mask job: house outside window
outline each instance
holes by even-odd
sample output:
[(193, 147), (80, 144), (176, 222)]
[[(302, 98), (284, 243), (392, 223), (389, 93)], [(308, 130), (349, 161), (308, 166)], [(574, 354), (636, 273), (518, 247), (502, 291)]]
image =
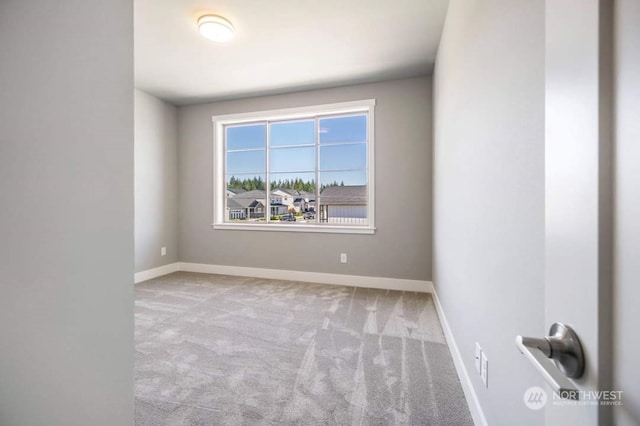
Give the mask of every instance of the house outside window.
[(212, 118), (214, 125), (214, 229), (227, 229), (351, 233), (374, 233), (374, 113), (375, 99), (309, 107), (216, 116)]

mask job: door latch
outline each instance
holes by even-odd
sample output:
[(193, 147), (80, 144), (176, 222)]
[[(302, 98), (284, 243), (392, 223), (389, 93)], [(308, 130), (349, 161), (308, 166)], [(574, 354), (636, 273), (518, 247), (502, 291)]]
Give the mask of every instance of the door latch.
[(585, 367), (584, 353), (577, 335), (571, 327), (560, 323), (555, 323), (550, 327), (549, 335), (542, 338), (536, 338), (516, 336), (516, 344), (518, 348), (534, 365), (553, 389), (561, 398), (579, 400), (579, 391), (568, 378), (578, 378), (583, 375)]

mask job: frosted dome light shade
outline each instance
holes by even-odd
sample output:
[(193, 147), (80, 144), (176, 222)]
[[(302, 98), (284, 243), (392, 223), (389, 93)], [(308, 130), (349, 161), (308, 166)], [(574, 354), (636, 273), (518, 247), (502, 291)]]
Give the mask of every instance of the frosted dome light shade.
[(226, 42), (232, 39), (234, 31), (233, 25), (229, 21), (222, 17), (215, 15), (204, 15), (198, 19), (198, 30), (203, 37), (216, 42)]

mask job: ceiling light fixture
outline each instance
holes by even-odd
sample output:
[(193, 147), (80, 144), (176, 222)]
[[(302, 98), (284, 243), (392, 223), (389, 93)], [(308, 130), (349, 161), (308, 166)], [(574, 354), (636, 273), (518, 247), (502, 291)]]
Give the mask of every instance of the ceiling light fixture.
[(198, 20), (198, 29), (200, 34), (207, 39), (217, 42), (227, 42), (233, 37), (234, 29), (232, 24), (226, 19), (220, 16), (208, 14), (201, 16)]

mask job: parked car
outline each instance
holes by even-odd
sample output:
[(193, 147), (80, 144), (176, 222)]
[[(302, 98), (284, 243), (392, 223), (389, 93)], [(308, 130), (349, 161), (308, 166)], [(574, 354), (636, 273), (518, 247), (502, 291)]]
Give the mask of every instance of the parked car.
[(307, 212), (303, 215), (304, 220), (305, 219), (311, 219), (315, 218), (315, 212), (311, 211)]
[(290, 213), (291, 214), (284, 215), (282, 216), (281, 221), (291, 221), (295, 222), (296, 220), (295, 216), (294, 215)]

